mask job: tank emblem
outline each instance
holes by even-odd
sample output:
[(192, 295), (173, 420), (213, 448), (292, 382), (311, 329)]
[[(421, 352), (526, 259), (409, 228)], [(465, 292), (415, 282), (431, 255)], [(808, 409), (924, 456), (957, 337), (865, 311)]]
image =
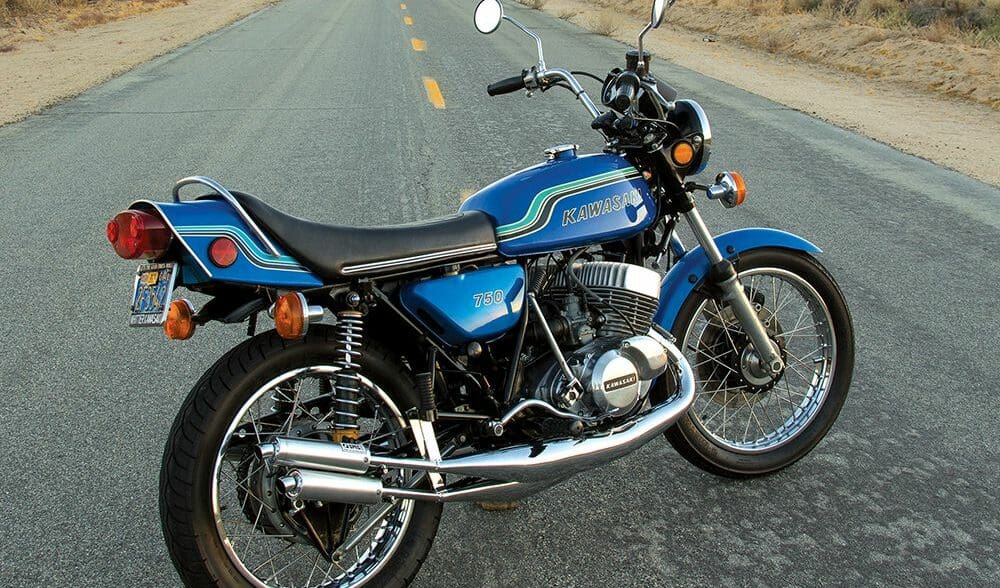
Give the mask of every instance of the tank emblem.
[(613, 212), (621, 211), (628, 206), (639, 207), (643, 201), (641, 194), (638, 190), (634, 189), (622, 194), (618, 194), (589, 203), (585, 206), (568, 208), (563, 212), (562, 221), (562, 227), (584, 221)]
[[(641, 178), (640, 172), (633, 167), (616, 170), (551, 187), (537, 193), (524, 216), (518, 221), (497, 227), (497, 233), (499, 241), (509, 241), (527, 236), (545, 228), (551, 219), (555, 207), (561, 200), (574, 195)], [(603, 211), (605, 200), (609, 200), (608, 205), (613, 208), (615, 204), (614, 198), (618, 198), (618, 211), (631, 203), (631, 191), (607, 199), (603, 199), (594, 203)], [(583, 208), (574, 211), (572, 223), (581, 220), (577, 216)], [(638, 190), (634, 190), (640, 203), (642, 198)], [(572, 224), (563, 216), (563, 225)], [(589, 219), (589, 209), (583, 216)]]

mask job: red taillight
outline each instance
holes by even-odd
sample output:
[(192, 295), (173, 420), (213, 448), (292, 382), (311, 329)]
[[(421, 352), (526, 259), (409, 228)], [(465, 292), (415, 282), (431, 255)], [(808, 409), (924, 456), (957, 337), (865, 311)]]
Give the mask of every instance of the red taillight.
[(108, 240), (113, 244), (115, 244), (118, 238), (119, 232), (118, 225), (114, 218), (107, 223), (106, 232)]
[(238, 256), (238, 249), (234, 241), (227, 237), (221, 237), (212, 241), (208, 250), (208, 255), (213, 264), (221, 268), (225, 268), (231, 266), (236, 260)]
[(142, 257), (149, 259), (154, 259), (162, 255), (170, 246), (172, 239), (172, 234), (170, 230), (159, 216), (137, 210), (128, 210), (118, 214), (108, 223), (106, 231), (109, 242), (113, 245), (116, 254), (125, 259), (136, 259)]

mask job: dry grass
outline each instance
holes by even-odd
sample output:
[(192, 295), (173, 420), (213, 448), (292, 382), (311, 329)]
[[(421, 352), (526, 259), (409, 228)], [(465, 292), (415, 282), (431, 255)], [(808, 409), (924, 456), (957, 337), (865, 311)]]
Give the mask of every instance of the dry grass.
[(611, 10), (603, 10), (596, 15), (589, 28), (595, 32), (604, 35), (612, 35), (621, 28), (625, 21), (624, 17), (620, 14)]
[(18, 17), (41, 17), (53, 19), (64, 23), (71, 28), (82, 28), (129, 17), (158, 9), (187, 3), (188, 0), (0, 0), (0, 26)]
[(935, 42), (950, 42), (955, 41), (978, 46), (1000, 44), (1000, 0), (686, 0), (696, 4), (708, 4), (723, 8), (739, 8), (756, 15), (776, 15), (792, 13), (807, 13), (830, 20), (866, 25), (889, 30), (903, 30)]
[(537, 10), (541, 10), (544, 6), (546, 4), (546, 0), (516, 0), (520, 3), (530, 8)]
[[(1000, 12), (1000, 0), (679, 0), (667, 16), (668, 25), (811, 62), (818, 63), (873, 79), (891, 81), (985, 104), (1000, 111), (1000, 30), (992, 11)], [(631, 41), (648, 17), (649, 0), (551, 0), (555, 14), (579, 9), (573, 20), (589, 29)], [(931, 18), (917, 8), (937, 14)]]

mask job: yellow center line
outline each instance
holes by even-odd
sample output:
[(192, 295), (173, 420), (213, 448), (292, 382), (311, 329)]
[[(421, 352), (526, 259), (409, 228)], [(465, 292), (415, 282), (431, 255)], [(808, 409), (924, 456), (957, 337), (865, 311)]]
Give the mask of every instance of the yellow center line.
[(460, 191), (459, 198), (459, 202), (462, 203), (474, 194), (475, 194), (476, 190), (474, 189), (464, 189)]
[(401, 3), (400, 5), (400, 9), (402, 10), (406, 10), (407, 8), (407, 7), (405, 3)]
[(406, 25), (411, 26), (413, 25), (413, 21), (411, 17), (407, 16), (406, 15), (403, 19), (403, 20)]
[(411, 44), (414, 50), (420, 52), (425, 51), (426, 47), (426, 42), (420, 39), (416, 38), (411, 38)]
[(445, 109), (445, 101), (437, 82), (433, 79), (428, 77), (424, 77), (423, 80), (428, 99), (433, 106), (438, 109)]

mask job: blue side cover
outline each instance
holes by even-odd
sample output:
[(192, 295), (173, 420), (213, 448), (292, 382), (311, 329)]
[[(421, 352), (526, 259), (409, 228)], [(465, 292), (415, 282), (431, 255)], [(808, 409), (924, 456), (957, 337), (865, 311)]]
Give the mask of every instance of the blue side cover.
[[(209, 281), (291, 288), (309, 288), (323, 285), (323, 281), (296, 260), (279, 249), (280, 256), (272, 255), (227, 202), (213, 198), (179, 202), (154, 202), (142, 200), (133, 203), (130, 208), (152, 207), (160, 213), (184, 248), (179, 285), (190, 285)], [(209, 260), (208, 251), (210, 244), (219, 237), (230, 237), (239, 247), (239, 254), (234, 264), (225, 268), (218, 267)]]
[(407, 284), (400, 290), (401, 305), (416, 319), (447, 344), (455, 346), (474, 341), (486, 342), (496, 339), (511, 329), (517, 324), (523, 310), (525, 291), (525, 277), (523, 268), (519, 265), (503, 265)]
[[(661, 285), (659, 307), (654, 321), (666, 330), (672, 330), (677, 315), (683, 303), (698, 284), (708, 273), (711, 264), (700, 246), (690, 250), (677, 262), (665, 276)], [(820, 249), (809, 241), (790, 233), (774, 229), (758, 228), (747, 228), (720, 234), (714, 239), (721, 252), (728, 258), (755, 249), (770, 247), (782, 248), (811, 253), (821, 253)]]

